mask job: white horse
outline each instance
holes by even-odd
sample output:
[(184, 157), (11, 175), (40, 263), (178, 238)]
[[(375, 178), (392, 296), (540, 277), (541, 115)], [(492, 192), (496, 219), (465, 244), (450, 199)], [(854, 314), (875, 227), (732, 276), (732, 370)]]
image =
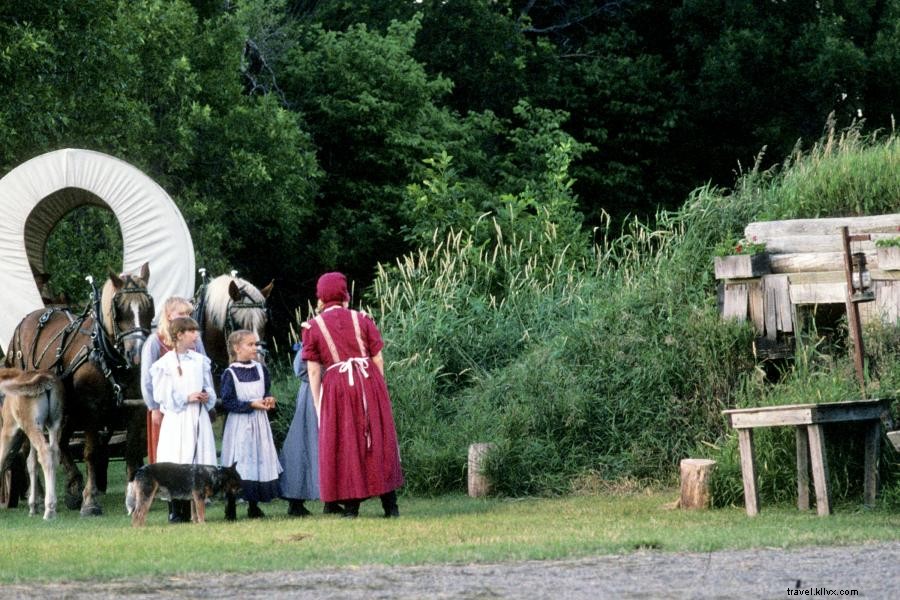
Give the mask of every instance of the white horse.
[(226, 342), (228, 336), (235, 330), (246, 329), (255, 332), (260, 340), (265, 339), (265, 331), (269, 316), (266, 302), (274, 286), (274, 280), (260, 290), (249, 282), (237, 276), (234, 270), (230, 275), (220, 275), (201, 288), (195, 301), (195, 314), (202, 331), (202, 341), (208, 357), (217, 365), (223, 367), (229, 363)]

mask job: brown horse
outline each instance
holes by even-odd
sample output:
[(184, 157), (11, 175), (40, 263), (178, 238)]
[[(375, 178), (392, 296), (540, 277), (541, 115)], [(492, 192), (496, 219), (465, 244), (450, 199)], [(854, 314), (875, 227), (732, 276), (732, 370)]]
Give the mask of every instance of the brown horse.
[[(228, 336), (235, 330), (244, 329), (254, 331), (263, 341), (269, 316), (266, 302), (274, 286), (274, 280), (261, 290), (249, 282), (238, 277), (234, 271), (232, 275), (221, 275), (203, 286), (198, 292), (198, 296), (195, 300), (195, 316), (201, 327), (203, 344), (207, 355), (218, 368), (223, 368), (229, 364), (226, 342)], [(260, 355), (260, 360), (264, 362), (264, 356)]]
[[(6, 366), (30, 370), (53, 369), (62, 379), (65, 389), (65, 421), (61, 441), (61, 459), (67, 473), (67, 506), (77, 509), (80, 493), (81, 515), (101, 515), (102, 509), (96, 497), (99, 479), (105, 489), (105, 440), (102, 434), (112, 430), (124, 417), (123, 399), (128, 389), (138, 396), (140, 350), (149, 332), (154, 312), (153, 299), (147, 289), (149, 267), (145, 262), (138, 275), (111, 273), (100, 294), (95, 292), (91, 306), (80, 317), (65, 308), (53, 307), (32, 312), (17, 326), (6, 355)], [(84, 431), (84, 460), (87, 480), (82, 489), (82, 477), (68, 449), (73, 431)], [(130, 456), (126, 458), (129, 475), (141, 465), (142, 457)]]
[[(55, 477), (59, 459), (59, 442), (61, 435), (63, 412), (63, 385), (52, 371), (39, 371), (25, 372), (19, 369), (2, 368), (0, 372), (0, 392), (6, 395), (2, 400), (2, 426), (0, 430), (0, 474), (12, 465), (14, 454), (26, 437), (31, 445), (28, 460), (28, 467), (30, 486), (29, 500), (30, 514), (37, 515), (37, 460), (43, 469), (45, 497), (44, 502), (44, 520), (50, 520), (56, 516), (56, 492)], [(48, 436), (45, 441), (44, 434), (46, 428)]]

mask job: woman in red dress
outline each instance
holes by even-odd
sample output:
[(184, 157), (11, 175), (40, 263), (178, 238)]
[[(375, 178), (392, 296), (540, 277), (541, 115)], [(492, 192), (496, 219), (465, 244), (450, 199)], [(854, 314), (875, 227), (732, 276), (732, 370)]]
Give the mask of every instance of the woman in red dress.
[(357, 517), (360, 501), (376, 496), (380, 497), (386, 518), (399, 516), (395, 491), (404, 483), (391, 404), (383, 374), (382, 338), (372, 319), (364, 313), (348, 309), (349, 295), (345, 276), (340, 273), (327, 273), (317, 281), (317, 294), (321, 309), (319, 315), (310, 321), (310, 327), (303, 330), (302, 358), (307, 361), (311, 391), (319, 418), (319, 464), (320, 494), (322, 502), (340, 502), (345, 506), (344, 517)]

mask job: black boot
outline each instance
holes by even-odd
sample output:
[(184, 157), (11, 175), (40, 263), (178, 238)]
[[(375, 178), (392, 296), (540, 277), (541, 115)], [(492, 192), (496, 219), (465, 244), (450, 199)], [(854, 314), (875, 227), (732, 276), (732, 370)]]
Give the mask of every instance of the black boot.
[(344, 514), (344, 507), (337, 502), (324, 502), (323, 514)]
[(293, 500), (289, 500), (289, 507), (287, 513), (289, 516), (302, 517), (310, 516), (311, 512), (305, 508), (303, 500), (295, 500), (291, 499)]
[(400, 516), (397, 501), (396, 491), (391, 491), (380, 496), (382, 507), (384, 511), (384, 518), (396, 518)]
[(344, 502), (344, 510), (341, 518), (356, 518), (358, 517), (360, 502), (359, 500), (350, 500)]
[(169, 512), (168, 517), (168, 521), (171, 523), (180, 523), (185, 522), (181, 515), (180, 508), (178, 500), (172, 500), (168, 502), (168, 508)]
[(192, 522), (192, 500), (179, 500), (178, 502), (180, 506), (180, 515), (184, 523), (185, 522)]
[(262, 510), (258, 507), (258, 503), (250, 500), (248, 508), (247, 517), (253, 519), (266, 517)]

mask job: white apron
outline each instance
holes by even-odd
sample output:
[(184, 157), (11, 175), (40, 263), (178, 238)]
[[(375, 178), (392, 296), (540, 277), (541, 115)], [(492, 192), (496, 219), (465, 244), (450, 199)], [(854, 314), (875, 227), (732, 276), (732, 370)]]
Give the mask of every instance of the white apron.
[[(282, 470), (274, 443), (268, 418), (265, 411), (255, 409), (248, 413), (229, 413), (223, 432), (221, 460), (223, 466), (230, 466), (237, 462), (237, 469), (242, 478), (247, 481), (268, 482), (277, 480)], [(260, 365), (254, 361), (252, 366), (258, 371), (258, 381), (240, 382), (230, 366), (228, 370), (232, 378), (238, 400), (246, 402), (263, 397), (265, 390), (264, 376)]]

